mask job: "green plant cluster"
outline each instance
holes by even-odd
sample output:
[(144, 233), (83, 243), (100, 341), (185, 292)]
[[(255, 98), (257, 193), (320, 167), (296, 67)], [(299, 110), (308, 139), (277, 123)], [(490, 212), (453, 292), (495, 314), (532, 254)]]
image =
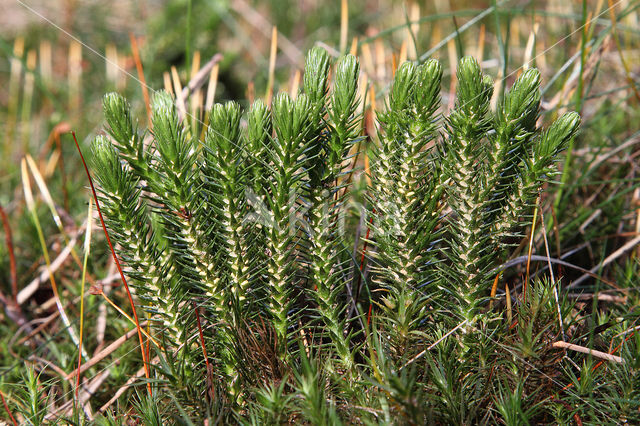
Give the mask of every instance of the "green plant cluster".
[[(362, 100), (358, 97), (359, 63), (349, 54), (334, 64), (325, 49), (313, 48), (307, 56), (302, 92), (293, 97), (281, 92), (270, 107), (257, 100), (245, 114), (236, 102), (215, 105), (202, 140), (181, 118), (169, 94), (155, 94), (151, 130), (139, 132), (125, 99), (115, 93), (104, 96), (108, 136), (98, 136), (93, 145), (93, 169), (99, 185), (101, 208), (137, 296), (164, 345), (156, 378), (176, 394), (189, 414), (250, 423), (307, 421), (313, 424), (400, 422), (478, 423), (526, 417), (526, 402), (546, 407), (537, 419), (561, 419), (556, 402), (537, 398), (542, 381), (534, 385), (526, 378), (540, 375), (530, 364), (546, 348), (556, 312), (550, 284), (536, 282), (521, 309), (528, 310), (512, 332), (502, 333), (509, 325), (488, 304), (491, 286), (511, 242), (524, 231), (542, 186), (555, 171), (554, 160), (577, 132), (580, 119), (576, 113), (566, 113), (545, 130), (539, 129), (540, 75), (534, 68), (523, 72), (492, 112), (493, 82), (472, 58), (463, 58), (458, 65), (455, 108), (442, 118), (440, 91), (443, 70), (437, 60), (403, 64), (397, 69), (385, 110), (378, 115), (377, 142), (369, 152), (356, 152), (363, 138)], [(348, 211), (354, 198), (353, 167), (364, 154), (370, 157), (365, 203), (360, 210), (360, 220), (370, 232), (365, 242), (369, 271), (354, 254), (359, 245)], [(164, 397), (156, 392), (153, 400), (141, 399), (141, 411), (151, 413)], [(211, 371), (206, 370), (196, 321), (201, 321)], [(509, 382), (491, 380), (496, 370), (522, 376)]]

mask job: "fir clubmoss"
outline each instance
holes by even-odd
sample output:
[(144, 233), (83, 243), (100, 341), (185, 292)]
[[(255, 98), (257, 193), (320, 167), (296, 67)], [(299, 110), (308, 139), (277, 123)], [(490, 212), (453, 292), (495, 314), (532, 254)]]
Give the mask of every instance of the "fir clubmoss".
[[(213, 106), (203, 140), (194, 138), (166, 92), (153, 97), (152, 131), (139, 134), (125, 99), (113, 93), (104, 97), (108, 137), (100, 136), (94, 142), (94, 166), (108, 227), (135, 286), (138, 299), (180, 352), (179, 360), (190, 367), (174, 374), (170, 362), (175, 353), (168, 352), (159, 375), (179, 387), (185, 405), (197, 413), (203, 401), (190, 401), (183, 395), (200, 395), (206, 403), (201, 347), (197, 346), (193, 304), (203, 306), (202, 330), (216, 393), (214, 410), (239, 420), (282, 422), (305, 419), (312, 423), (361, 421), (380, 422), (400, 418), (410, 423), (478, 423), (499, 415), (508, 420), (517, 418), (523, 398), (534, 394), (526, 387), (490, 382), (494, 368), (529, 373), (529, 369), (494, 339), (499, 318), (486, 309), (491, 283), (513, 237), (522, 234), (543, 183), (555, 173), (554, 161), (577, 131), (580, 119), (576, 113), (565, 114), (544, 131), (538, 128), (540, 105), (540, 74), (535, 70), (524, 71), (492, 112), (493, 83), (473, 58), (463, 58), (458, 65), (456, 101), (453, 110), (443, 115), (440, 94), (444, 70), (437, 60), (402, 64), (396, 71), (384, 111), (378, 112), (378, 140), (363, 153), (354, 152), (354, 146), (365, 139), (361, 126), (363, 109), (358, 89), (360, 70), (356, 57), (346, 54), (334, 63), (325, 49), (313, 48), (307, 56), (302, 93), (276, 95), (271, 106), (256, 100), (245, 116), (239, 104), (230, 102)], [(370, 227), (366, 253), (371, 271), (362, 271), (360, 239), (352, 237), (354, 227), (344, 226), (347, 203), (363, 196), (367, 204), (358, 220)], [(370, 183), (357, 193), (352, 167), (367, 155)], [(535, 354), (542, 349), (526, 329), (510, 345)], [(549, 286), (540, 284), (536, 294), (548, 295), (538, 304), (548, 322), (556, 312), (548, 302)], [(496, 411), (481, 418), (482, 408), (494, 394)], [(358, 292), (350, 285), (360, 280)]]
[(443, 70), (437, 61), (433, 60), (419, 66), (406, 62), (397, 71), (389, 100), (389, 109), (378, 117), (381, 124), (380, 144), (375, 150), (371, 170), (372, 184), (370, 190), (374, 232), (372, 238), (375, 245), (375, 283), (384, 290), (380, 305), (385, 311), (385, 318), (391, 327), (388, 331), (394, 336), (392, 343), (396, 352), (402, 355), (410, 343), (412, 333), (423, 326), (428, 314), (426, 302), (433, 294), (435, 251), (432, 245), (438, 234), (435, 230), (439, 215), (438, 201), (441, 195), (436, 169), (433, 160), (438, 127), (436, 112), (440, 103), (439, 89)]
[(184, 342), (185, 330), (182, 326), (180, 303), (185, 295), (179, 286), (172, 285), (173, 277), (167, 274), (171, 268), (159, 254), (160, 250), (153, 237), (153, 233), (147, 217), (148, 210), (145, 202), (140, 197), (141, 190), (138, 185), (138, 180), (128, 167), (122, 164), (117, 153), (109, 141), (103, 137), (98, 137), (93, 144), (93, 165), (100, 187), (100, 198), (102, 209), (113, 238), (121, 244), (119, 254), (127, 268), (127, 273), (132, 279), (137, 296), (143, 301), (145, 310), (151, 315), (157, 315), (172, 344), (176, 346)]
[[(356, 58), (350, 55), (343, 58), (336, 67), (335, 83), (327, 113), (327, 121), (324, 120), (326, 99), (320, 99), (323, 107), (320, 119), (323, 126), (313, 142), (312, 156), (309, 162), (309, 171), (307, 192), (308, 204), (307, 220), (309, 244), (307, 248), (309, 268), (309, 290), (316, 305), (315, 309), (322, 321), (321, 329), (327, 334), (344, 368), (350, 370), (355, 366), (347, 332), (344, 313), (347, 304), (339, 302), (344, 292), (346, 271), (349, 258), (344, 253), (346, 246), (343, 236), (339, 234), (338, 217), (344, 197), (344, 187), (339, 181), (343, 176), (344, 162), (354, 142), (358, 138), (360, 131), (358, 127), (359, 117), (356, 113), (359, 103), (356, 92), (359, 68)], [(305, 91), (312, 93), (319, 93), (326, 90), (326, 77), (318, 78), (316, 74), (305, 75)], [(315, 54), (324, 55), (317, 50), (310, 53), (311, 63)], [(317, 61), (324, 64), (324, 58)]]

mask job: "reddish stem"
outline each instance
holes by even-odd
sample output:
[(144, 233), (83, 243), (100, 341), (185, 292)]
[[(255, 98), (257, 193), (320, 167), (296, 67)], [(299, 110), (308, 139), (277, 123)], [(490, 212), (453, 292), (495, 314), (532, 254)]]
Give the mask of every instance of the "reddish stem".
[(205, 361), (206, 365), (207, 377), (211, 388), (210, 393), (211, 398), (215, 397), (214, 396), (213, 381), (212, 372), (208, 358), (205, 342), (201, 325), (201, 320), (199, 315), (199, 311), (198, 307), (194, 304), (194, 309), (197, 321), (201, 346), (202, 346), (203, 354)]
[[(356, 294), (355, 298), (356, 304), (359, 297), (361, 288), (362, 276), (363, 275), (365, 258), (370, 234), (372, 222), (373, 222), (373, 217), (376, 213), (375, 208), (372, 211), (372, 216), (369, 221), (369, 227), (368, 225), (363, 247), (360, 265), (358, 277)], [(368, 311), (367, 325), (369, 325), (371, 316), (372, 308), (370, 303)]]
[[(357, 288), (356, 297), (356, 302), (359, 297), (360, 290), (365, 259), (366, 252), (371, 229), (371, 225), (373, 221), (373, 215), (369, 221), (369, 227), (368, 225), (363, 247), (360, 265), (360, 273), (358, 276)], [(373, 209), (372, 213), (375, 214), (375, 209)]]
[[(90, 184), (91, 189), (103, 230), (111, 252), (127, 294), (133, 314), (139, 339), (139, 343), (145, 370), (145, 377), (150, 380), (149, 366), (147, 359), (140, 325), (134, 302), (126, 279), (117, 256), (114, 249), (108, 232), (104, 220), (95, 188), (92, 179), (81, 150), (76, 138), (75, 132), (73, 130), (71, 133), (78, 151)], [(147, 382), (147, 389), (150, 396), (152, 393), (150, 382)]]
[(8, 251), (9, 255), (10, 266), (11, 288), (13, 301), (17, 307), (17, 295), (18, 291), (17, 284), (17, 279), (16, 264), (14, 252), (14, 248), (12, 238), (12, 234), (9, 222), (4, 208), (0, 204), (0, 216), (2, 220), (5, 233), (5, 237)]
[(18, 425), (9, 408), (8, 405), (5, 400), (3, 393), (0, 390), (0, 397), (2, 400), (2, 402), (7, 413), (11, 419), (13, 423), (14, 426), (18, 426)]

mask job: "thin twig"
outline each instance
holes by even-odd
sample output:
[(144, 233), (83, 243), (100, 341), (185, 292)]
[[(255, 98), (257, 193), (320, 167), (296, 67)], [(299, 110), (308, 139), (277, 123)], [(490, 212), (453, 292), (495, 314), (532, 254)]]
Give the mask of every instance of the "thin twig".
[[(598, 293), (597, 298), (598, 302), (608, 302), (620, 304), (626, 304), (628, 300), (628, 296), (618, 296), (606, 294)], [(594, 294), (584, 294), (568, 293), (566, 296), (572, 299), (579, 300), (592, 300), (597, 296)]]
[(178, 96), (181, 98), (183, 103), (186, 103), (187, 98), (193, 93), (203, 86), (205, 82), (209, 79), (211, 70), (217, 64), (223, 59), (223, 54), (217, 53), (202, 67), (182, 90)]
[(621, 357), (605, 353), (600, 351), (594, 350), (581, 346), (569, 343), (562, 341), (557, 341), (552, 344), (553, 348), (558, 348), (571, 350), (586, 354), (588, 354), (598, 358), (618, 363), (624, 364), (626, 362)]

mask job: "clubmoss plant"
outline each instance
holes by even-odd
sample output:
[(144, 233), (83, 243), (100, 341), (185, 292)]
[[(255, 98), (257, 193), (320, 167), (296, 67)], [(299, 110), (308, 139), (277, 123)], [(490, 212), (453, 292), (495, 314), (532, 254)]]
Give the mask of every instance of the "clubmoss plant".
[(371, 171), (372, 184), (370, 189), (372, 222), (375, 251), (374, 281), (384, 291), (380, 305), (384, 312), (385, 321), (389, 324), (394, 350), (401, 355), (410, 343), (412, 333), (424, 326), (428, 315), (427, 302), (433, 295), (435, 264), (437, 260), (433, 244), (438, 238), (437, 226), (440, 213), (438, 203), (442, 192), (439, 175), (433, 156), (438, 127), (436, 112), (440, 104), (439, 97), (442, 69), (438, 61), (432, 60), (418, 67), (411, 63), (405, 63), (398, 69), (390, 95), (388, 109), (378, 117), (381, 124), (380, 145), (375, 148)]
[(519, 77), (500, 103), (496, 114), (492, 114), (489, 108), (493, 85), (490, 78), (483, 75), (478, 63), (473, 58), (462, 58), (457, 73), (458, 83), (456, 105), (446, 121), (446, 133), (441, 149), (443, 179), (446, 190), (446, 202), (452, 213), (448, 215), (448, 247), (443, 251), (448, 261), (442, 265), (441, 286), (457, 299), (456, 308), (457, 319), (473, 326), (479, 311), (487, 296), (487, 283), (491, 282), (493, 270), (501, 258), (505, 238), (522, 231), (527, 222), (520, 220), (531, 205), (545, 180), (553, 171), (551, 165), (557, 154), (576, 133), (580, 117), (575, 113), (567, 113), (554, 123), (547, 132), (541, 133), (536, 127), (540, 106), (540, 78), (537, 70), (528, 70)]
[[(110, 138), (99, 136), (94, 143), (94, 171), (100, 184), (107, 223), (144, 307), (181, 351), (175, 357), (191, 365), (191, 375), (212, 374), (219, 394), (210, 405), (243, 422), (307, 420), (314, 424), (365, 419), (377, 422), (399, 416), (410, 422), (449, 421), (480, 422), (478, 406), (493, 389), (498, 413), (508, 419), (518, 416), (523, 388), (489, 383), (491, 366), (499, 361), (491, 329), (485, 321), (491, 284), (511, 238), (522, 233), (542, 185), (555, 172), (554, 159), (577, 131), (580, 118), (574, 112), (563, 115), (544, 132), (538, 128), (540, 104), (540, 74), (535, 70), (524, 71), (492, 112), (493, 83), (473, 58), (463, 58), (458, 65), (455, 108), (444, 115), (439, 93), (444, 71), (436, 60), (403, 64), (397, 69), (384, 112), (379, 112), (378, 142), (368, 150), (370, 184), (366, 188), (367, 207), (360, 210), (370, 228), (368, 257), (373, 266), (362, 282), (366, 291), (355, 293), (350, 286), (362, 265), (350, 255), (354, 229), (344, 225), (347, 202), (352, 195), (351, 157), (355, 143), (363, 139), (361, 102), (358, 96), (359, 64), (350, 54), (333, 62), (325, 50), (314, 47), (307, 56), (302, 93), (276, 95), (271, 106), (257, 100), (246, 113), (234, 102), (213, 106), (202, 142), (179, 117), (170, 97), (164, 93), (155, 95), (151, 132), (139, 134), (123, 97), (107, 94), (104, 104)], [(204, 307), (202, 321), (212, 372), (205, 372), (192, 318), (193, 304)], [(448, 338), (463, 324), (459, 334), (489, 333), (487, 338)], [(181, 406), (200, 407), (183, 400)], [(255, 361), (268, 358), (258, 369)], [(440, 344), (432, 355), (427, 348)]]
[(184, 342), (184, 330), (180, 325), (182, 315), (179, 305), (184, 296), (179, 286), (170, 286), (171, 280), (166, 273), (169, 266), (164, 262), (147, 218), (148, 209), (145, 201), (141, 197), (139, 181), (129, 167), (121, 162), (112, 144), (105, 137), (98, 137), (93, 144), (93, 165), (100, 188), (102, 209), (113, 238), (121, 243), (120, 256), (128, 268), (127, 273), (135, 282), (136, 293), (143, 303), (146, 311), (151, 315), (158, 317), (170, 337), (169, 341), (177, 345)]
[(267, 306), (278, 340), (278, 352), (282, 357), (286, 357), (289, 335), (289, 328), (295, 316), (292, 308), (297, 294), (293, 288), (299, 284), (296, 275), (296, 270), (299, 265), (296, 256), (296, 248), (298, 237), (294, 218), (299, 207), (295, 194), (300, 192), (306, 159), (304, 155), (311, 145), (313, 124), (312, 117), (308, 114), (312, 106), (308, 96), (301, 94), (293, 101), (287, 93), (281, 93), (275, 99), (272, 107), (274, 135), (269, 141), (268, 152), (271, 171), (268, 183), (270, 190), (267, 198), (273, 222), (271, 227), (267, 232), (268, 265), (267, 269), (268, 291), (269, 296)]
[[(326, 83), (328, 68), (323, 65), (329, 61), (325, 50), (315, 49), (310, 53), (307, 68), (324, 70), (321, 76), (312, 72), (305, 73), (305, 90), (316, 95), (321, 108), (317, 108), (320, 125), (314, 140), (309, 163), (307, 195), (308, 208), (307, 217), (309, 240), (307, 255), (309, 266), (309, 289), (316, 306), (316, 310), (322, 321), (321, 329), (326, 332), (344, 368), (349, 371), (355, 366), (346, 329), (344, 311), (347, 305), (342, 299), (345, 283), (345, 271), (349, 266), (349, 258), (345, 254), (346, 245), (340, 232), (339, 221), (340, 207), (345, 198), (344, 185), (339, 181), (345, 177), (344, 163), (353, 144), (359, 138), (357, 86), (359, 67), (355, 57), (351, 55), (343, 57), (336, 67), (334, 88), (326, 112), (327, 94)], [(313, 61), (319, 63), (320, 67), (314, 67)]]
[[(215, 210), (216, 214), (210, 216), (217, 221), (214, 225), (216, 243), (221, 244), (227, 256), (219, 258), (217, 273), (221, 278), (220, 288), (230, 290), (229, 296), (242, 303), (250, 291), (250, 260), (245, 256), (248, 252), (246, 234), (242, 224), (242, 216), (245, 211), (244, 196), (247, 168), (243, 159), (244, 155), (240, 129), (240, 107), (232, 102), (225, 105), (216, 104), (211, 113), (210, 127), (205, 138), (205, 153), (201, 169), (209, 207)], [(222, 304), (221, 310), (227, 305)]]

